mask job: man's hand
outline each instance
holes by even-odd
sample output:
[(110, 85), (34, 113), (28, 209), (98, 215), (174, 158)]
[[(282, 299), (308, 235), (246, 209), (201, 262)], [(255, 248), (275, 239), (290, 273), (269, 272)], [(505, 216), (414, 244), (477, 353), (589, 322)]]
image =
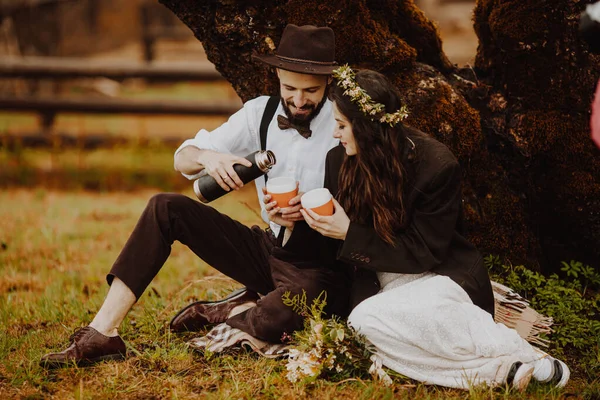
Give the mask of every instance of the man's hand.
[(289, 228), (293, 227), (296, 221), (302, 220), (303, 218), (300, 212), (301, 207), (300, 200), (303, 193), (300, 193), (289, 201), (290, 206), (283, 208), (278, 207), (277, 202), (272, 200), (272, 196), (268, 194), (264, 186), (262, 189), (264, 195), (263, 199), (269, 220), (281, 226)]
[(313, 229), (325, 236), (335, 239), (345, 240), (350, 224), (350, 220), (340, 204), (334, 199), (332, 199), (334, 204), (334, 214), (330, 216), (322, 216), (309, 209), (304, 209), (300, 210), (308, 225)]
[(229, 191), (233, 189), (238, 190), (243, 187), (244, 184), (237, 174), (233, 167), (236, 164), (241, 164), (247, 167), (251, 167), (252, 163), (248, 160), (244, 158), (229, 154), (206, 150), (203, 150), (196, 158), (196, 162), (200, 165), (202, 165), (208, 174), (216, 180), (216, 181), (224, 190)]
[(194, 175), (203, 170), (215, 179), (218, 184), (226, 191), (243, 187), (243, 183), (233, 168), (234, 164), (241, 164), (247, 167), (251, 167), (252, 163), (244, 158), (225, 153), (221, 153), (204, 149), (199, 149), (193, 146), (187, 146), (180, 151), (175, 155), (174, 166), (176, 170), (188, 175)]
[[(303, 220), (303, 216), (301, 215), (300, 210), (302, 208), (301, 203), (301, 198), (304, 193), (299, 191), (296, 196), (289, 200), (289, 207), (280, 208), (281, 215), (285, 220), (294, 221), (299, 221)], [(300, 183), (296, 182), (297, 189)]]

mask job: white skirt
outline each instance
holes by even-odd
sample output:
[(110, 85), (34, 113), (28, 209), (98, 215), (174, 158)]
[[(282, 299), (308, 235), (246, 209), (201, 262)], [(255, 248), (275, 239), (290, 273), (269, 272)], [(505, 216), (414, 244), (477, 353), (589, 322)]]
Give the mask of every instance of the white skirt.
[(428, 273), (421, 274), (378, 274), (382, 287), (379, 293), (361, 302), (351, 313), (348, 320), (350, 325), (363, 334), (376, 349), (376, 355), (386, 367), (408, 377), (425, 383), (465, 389), (484, 383), (493, 386), (504, 384), (512, 363), (519, 361), (526, 363), (540, 359), (545, 354), (532, 346), (514, 330), (494, 321), (490, 314), (473, 304), (467, 293), (449, 277)]

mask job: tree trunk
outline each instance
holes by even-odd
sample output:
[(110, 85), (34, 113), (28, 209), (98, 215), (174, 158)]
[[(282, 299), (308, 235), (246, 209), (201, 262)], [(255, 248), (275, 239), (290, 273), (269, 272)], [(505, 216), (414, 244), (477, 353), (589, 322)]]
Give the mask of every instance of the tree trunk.
[(598, 69), (598, 60), (589, 55), (576, 36), (578, 17), (584, 6), (575, 1), (559, 0), (545, 2), (536, 9), (534, 0), (480, 0), (475, 11), (475, 27), (480, 40), (475, 69), (456, 69), (443, 54), (437, 29), (410, 0), (340, 0), (334, 1), (310, 0), (270, 1), (268, 5), (251, 0), (159, 0), (180, 18), (203, 44), (207, 55), (244, 101), (263, 94), (278, 94), (278, 86), (273, 70), (251, 59), (252, 52), (265, 53), (274, 51), (286, 23), (328, 25), (335, 31), (338, 62), (377, 70), (387, 75), (404, 95), (410, 114), (407, 122), (439, 139), (453, 150), (464, 170), (463, 196), (468, 236), (483, 252), (499, 254), (513, 261), (554, 270), (562, 260), (579, 259), (597, 266), (600, 254), (599, 152), (588, 138), (589, 107)]
[(530, 228), (538, 237), (544, 256), (543, 264), (556, 263), (562, 260), (578, 259), (598, 268), (600, 257), (600, 152), (590, 139), (590, 107), (594, 90), (600, 74), (600, 56), (591, 55), (578, 34), (579, 15), (590, 1), (566, 0), (551, 0), (543, 2), (528, 0), (479, 0), (475, 12), (475, 29), (480, 41), (476, 61), (476, 70), (488, 86), (488, 104), (479, 108), (486, 137), (498, 143), (497, 153), (505, 170), (511, 174), (510, 185), (523, 199), (528, 216)]

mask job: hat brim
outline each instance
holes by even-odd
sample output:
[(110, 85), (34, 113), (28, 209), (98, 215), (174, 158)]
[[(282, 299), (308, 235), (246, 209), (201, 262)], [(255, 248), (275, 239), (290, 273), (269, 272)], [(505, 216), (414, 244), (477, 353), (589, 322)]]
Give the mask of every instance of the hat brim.
[(310, 63), (293, 62), (291, 61), (283, 60), (274, 55), (258, 55), (254, 54), (251, 58), (258, 60), (275, 67), (289, 71), (305, 74), (316, 75), (331, 75), (333, 71), (340, 66), (335, 63), (332, 65), (322, 65)]

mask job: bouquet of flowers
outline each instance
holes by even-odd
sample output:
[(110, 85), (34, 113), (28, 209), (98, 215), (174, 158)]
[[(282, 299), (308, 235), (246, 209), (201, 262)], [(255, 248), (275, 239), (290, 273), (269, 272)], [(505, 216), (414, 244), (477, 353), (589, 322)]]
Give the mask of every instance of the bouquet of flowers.
[(283, 304), (293, 307), (294, 311), (305, 317), (305, 330), (295, 332), (292, 337), (285, 338), (294, 346), (289, 350), (287, 364), (287, 378), (292, 382), (302, 381), (306, 383), (311, 382), (319, 378), (337, 381), (352, 378), (372, 378), (381, 379), (385, 384), (392, 384), (391, 379), (383, 369), (380, 360), (374, 353), (363, 335), (358, 334), (353, 328), (336, 318), (323, 319), (323, 310), (326, 304), (326, 292), (322, 292), (309, 307), (306, 303), (306, 293), (290, 297), (290, 292), (283, 294)]

